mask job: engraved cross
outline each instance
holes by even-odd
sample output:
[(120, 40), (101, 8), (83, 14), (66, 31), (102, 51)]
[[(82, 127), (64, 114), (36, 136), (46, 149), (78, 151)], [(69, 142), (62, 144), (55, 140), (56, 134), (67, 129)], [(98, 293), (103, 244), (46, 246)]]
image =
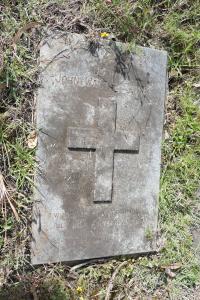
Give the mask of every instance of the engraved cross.
[(95, 169), (95, 182), (94, 201), (95, 203), (104, 202), (111, 202), (112, 200), (113, 177), (114, 165), (114, 153), (135, 153), (139, 152), (139, 135), (134, 135), (133, 132), (116, 130), (117, 112), (117, 106), (116, 102), (103, 99), (99, 100), (98, 113), (98, 128), (86, 128), (68, 127), (68, 148), (75, 150), (95, 150), (96, 154)]

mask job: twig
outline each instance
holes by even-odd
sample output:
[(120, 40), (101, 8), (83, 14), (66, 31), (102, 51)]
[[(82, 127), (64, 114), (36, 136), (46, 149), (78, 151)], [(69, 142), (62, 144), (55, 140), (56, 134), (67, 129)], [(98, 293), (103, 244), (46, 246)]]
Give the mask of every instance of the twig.
[(19, 221), (19, 216), (14, 206), (11, 201), (7, 190), (4, 183), (3, 176), (0, 172), (0, 202), (2, 201), (3, 204), (3, 200), (6, 199), (8, 202), (10, 206), (17, 221)]
[(39, 25), (42, 25), (41, 22), (37, 22), (33, 21), (28, 23), (27, 24), (17, 31), (18, 32), (14, 35), (13, 40), (13, 42), (12, 40), (14, 47), (18, 41), (21, 37), (23, 33)]
[(115, 278), (118, 273), (123, 266), (127, 264), (127, 261), (122, 262), (118, 267), (117, 267), (113, 273), (108, 285), (106, 293), (105, 300), (109, 300), (110, 298), (111, 293), (113, 288)]
[(94, 264), (103, 263), (107, 261), (107, 259), (105, 258), (101, 258), (103, 259), (95, 259), (89, 260), (85, 262), (78, 264), (70, 268), (70, 272), (74, 272), (83, 267)]

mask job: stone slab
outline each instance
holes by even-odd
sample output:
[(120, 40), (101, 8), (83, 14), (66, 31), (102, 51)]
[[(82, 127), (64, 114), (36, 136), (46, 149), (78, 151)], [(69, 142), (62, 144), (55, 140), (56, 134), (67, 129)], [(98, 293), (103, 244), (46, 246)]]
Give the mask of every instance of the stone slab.
[[(38, 264), (64, 261), (69, 262), (95, 258), (155, 251), (156, 245), (161, 146), (164, 104), (166, 91), (166, 74), (167, 56), (166, 52), (148, 48), (137, 47), (131, 54), (125, 45), (111, 41), (100, 40), (96, 43), (87, 40), (84, 35), (67, 34), (62, 36), (50, 36), (43, 45), (40, 52), (41, 84), (37, 94), (37, 126), (39, 133), (37, 155), (38, 166), (35, 178), (35, 200), (33, 212), (32, 240), (32, 264)], [(147, 238), (150, 230), (153, 239)]]

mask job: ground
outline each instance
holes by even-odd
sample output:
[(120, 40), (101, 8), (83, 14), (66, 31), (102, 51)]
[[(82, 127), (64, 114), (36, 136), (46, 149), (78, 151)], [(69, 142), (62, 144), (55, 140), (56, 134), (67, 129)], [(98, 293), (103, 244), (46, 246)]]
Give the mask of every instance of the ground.
[[(0, 248), (1, 252), (0, 271), (0, 299), (82, 299), (200, 299), (200, 266), (197, 251), (200, 222), (199, 188), (200, 176), (200, 30), (200, 0), (157, 0), (137, 0), (133, 1), (123, 0), (76, 0), (70, 1), (60, 0), (2, 0), (0, 4), (0, 115), (0, 165), (1, 169), (0, 182), (0, 201), (1, 205), (0, 222)], [(30, 234), (33, 180), (35, 157), (36, 132), (34, 122), (34, 108), (35, 102), (34, 93), (38, 84), (38, 59), (41, 40), (51, 30), (67, 31), (87, 34), (88, 39), (95, 40), (105, 31), (104, 38), (113, 38), (128, 43), (130, 50), (135, 44), (168, 50), (169, 91), (166, 103), (164, 133), (162, 151), (162, 170), (159, 207), (158, 254), (133, 258), (121, 257), (116, 259), (102, 260), (88, 264), (71, 267), (61, 264), (38, 267), (33, 267), (30, 262)]]

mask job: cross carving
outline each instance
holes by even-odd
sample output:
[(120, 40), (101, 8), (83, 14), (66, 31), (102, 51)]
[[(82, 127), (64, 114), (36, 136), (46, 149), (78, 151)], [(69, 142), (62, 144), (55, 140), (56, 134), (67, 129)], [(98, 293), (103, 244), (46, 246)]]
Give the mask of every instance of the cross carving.
[(96, 152), (95, 171), (95, 180), (94, 201), (95, 203), (106, 202), (112, 202), (113, 173), (114, 171), (114, 153), (135, 153), (139, 152), (139, 135), (136, 135), (129, 131), (120, 131), (116, 130), (117, 112), (117, 104), (113, 101), (109, 101), (105, 99), (101, 99), (99, 102), (98, 111), (98, 128), (86, 128), (68, 127), (68, 148), (74, 150), (80, 151), (81, 150), (92, 150)]

